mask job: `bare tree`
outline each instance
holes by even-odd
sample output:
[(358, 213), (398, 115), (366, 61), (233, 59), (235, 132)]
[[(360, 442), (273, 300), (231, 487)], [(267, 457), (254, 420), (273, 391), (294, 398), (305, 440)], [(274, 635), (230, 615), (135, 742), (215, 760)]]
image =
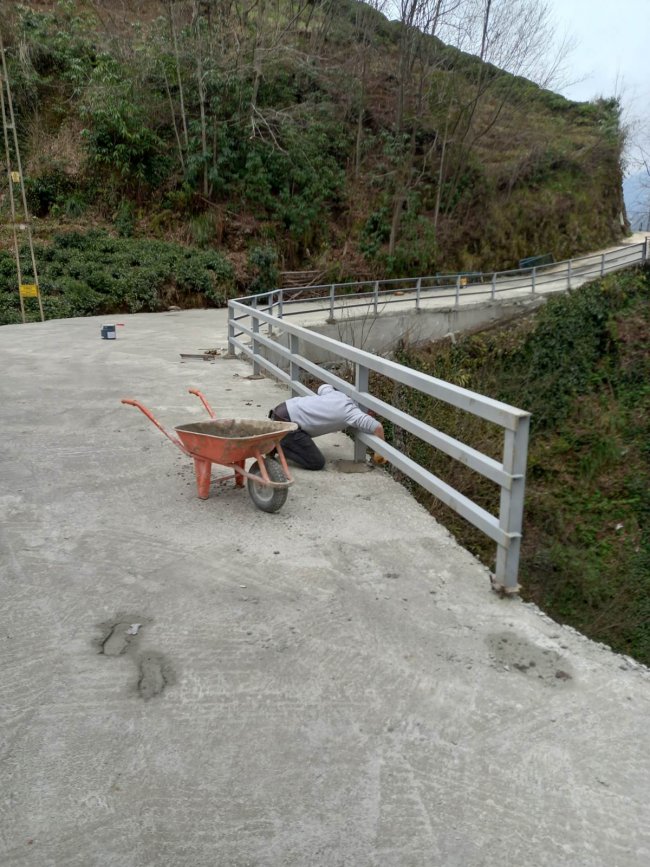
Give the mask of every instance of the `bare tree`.
[[(429, 103), (437, 117), (435, 146), (438, 156), (437, 185), (433, 219), (436, 230), (443, 205), (443, 188), (447, 191), (445, 211), (449, 212), (455, 200), (455, 191), (465, 170), (470, 150), (494, 125), (514, 91), (515, 79), (509, 78), (510, 86), (504, 88), (502, 69), (516, 76), (525, 76), (545, 87), (562, 75), (565, 60), (572, 46), (566, 36), (557, 44), (549, 5), (543, 0), (459, 0), (435, 11), (436, 34), (446, 43), (478, 58), (472, 74), (470, 66), (461, 74), (444, 77), (442, 85), (439, 78), (435, 89), (430, 95)], [(500, 77), (502, 83), (499, 98), (488, 100), (489, 91)], [(392, 228), (395, 229), (398, 204), (396, 200)], [(391, 230), (390, 250), (395, 241)]]
[(478, 57), (485, 62), (514, 75), (525, 77), (545, 88), (556, 87), (564, 83), (567, 57), (575, 46), (575, 40), (567, 35), (559, 35), (553, 19), (552, 8), (548, 0), (461, 0), (454, 13), (441, 22), (440, 36), (444, 41)]
[(368, 0), (368, 3), (359, 3), (355, 12), (355, 59), (358, 94), (357, 116), (355, 144), (354, 170), (355, 178), (359, 177), (361, 165), (361, 157), (364, 131), (363, 120), (366, 108), (368, 68), (378, 23), (378, 17), (386, 8), (388, 0)]
[[(204, 50), (204, 28), (201, 13), (201, 5), (200, 0), (194, 0), (193, 7), (193, 28), (195, 40), (195, 50), (196, 72), (200, 117), (201, 149), (203, 168), (203, 194), (207, 199), (209, 195), (208, 161), (209, 157), (207, 142), (206, 95), (205, 89), (203, 56)], [(209, 17), (207, 23), (209, 29), (210, 22)], [(211, 7), (208, 5), (208, 14)]]
[(414, 169), (416, 141), (421, 118), (425, 112), (425, 106), (429, 100), (432, 83), (432, 71), (438, 66), (437, 45), (435, 38), (445, 22), (456, 13), (463, 0), (400, 0), (400, 18), (402, 26), (399, 54), (398, 88), (395, 126), (398, 137), (402, 135), (406, 148), (395, 174), (389, 242), (389, 255), (393, 254), (397, 243), (402, 215), (410, 192), (417, 178)]
[[(187, 118), (184, 95), (183, 80), (178, 42), (177, 31), (174, 14), (174, 0), (168, 0), (167, 9), (175, 61), (177, 82), (179, 94), (180, 105), (181, 121), (183, 136), (183, 143), (186, 154), (189, 148), (189, 142)], [(174, 127), (177, 124), (174, 119)]]

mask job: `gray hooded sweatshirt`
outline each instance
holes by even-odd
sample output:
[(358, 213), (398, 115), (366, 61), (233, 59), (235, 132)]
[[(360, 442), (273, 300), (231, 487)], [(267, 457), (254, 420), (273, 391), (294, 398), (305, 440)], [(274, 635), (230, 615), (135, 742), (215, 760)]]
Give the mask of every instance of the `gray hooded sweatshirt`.
[(367, 433), (373, 433), (380, 422), (361, 410), (356, 402), (328, 384), (320, 385), (317, 395), (291, 398), (285, 402), (290, 420), (311, 436), (315, 437), (341, 430), (347, 427), (353, 427)]

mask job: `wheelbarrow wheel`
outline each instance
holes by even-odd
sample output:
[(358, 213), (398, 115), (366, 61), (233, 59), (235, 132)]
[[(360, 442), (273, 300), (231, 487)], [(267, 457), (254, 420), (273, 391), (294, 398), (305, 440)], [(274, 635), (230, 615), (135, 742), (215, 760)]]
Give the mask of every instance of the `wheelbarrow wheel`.
[[(257, 508), (270, 513), (277, 512), (284, 504), (288, 495), (288, 487), (276, 488), (249, 479), (247, 485), (249, 494)], [(265, 465), (270, 480), (274, 482), (287, 482), (286, 477), (280, 464), (272, 458), (265, 458)], [(256, 460), (249, 470), (250, 475), (262, 476), (259, 464)]]

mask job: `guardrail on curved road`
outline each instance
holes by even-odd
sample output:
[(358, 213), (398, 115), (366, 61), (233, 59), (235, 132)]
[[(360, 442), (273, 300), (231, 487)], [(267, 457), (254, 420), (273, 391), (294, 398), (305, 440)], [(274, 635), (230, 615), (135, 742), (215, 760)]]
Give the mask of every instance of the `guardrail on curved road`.
[[(292, 395), (312, 393), (300, 380), (303, 371), (335, 386), (357, 402), (491, 480), (501, 488), (499, 516), (491, 514), (394, 447), (373, 436), (356, 432), (354, 460), (363, 461), (367, 445), (495, 541), (497, 545), (495, 585), (509, 592), (516, 592), (524, 501), (525, 475), (530, 414), (524, 411), (419, 372), (286, 321), (287, 317), (304, 311), (307, 302), (311, 311), (326, 311), (333, 322), (336, 310), (363, 307), (377, 315), (380, 306), (412, 300), (418, 311), (431, 299), (453, 298), (456, 307), (465, 299), (486, 294), (492, 298), (566, 290), (611, 272), (649, 261), (649, 240), (645, 242), (545, 266), (484, 274), (452, 275), (309, 287), (305, 289), (279, 289), (229, 302), (228, 344), (231, 355), (238, 351), (251, 360), (255, 374), (262, 369), (291, 386)], [(373, 371), (503, 427), (504, 434), (502, 458), (500, 463), (368, 393), (369, 373)], [(301, 345), (317, 347), (354, 366), (354, 385), (308, 360), (300, 351)], [(305, 290), (312, 296), (305, 300)], [(325, 306), (316, 307), (325, 299)]]
[(440, 306), (440, 301), (456, 307), (470, 300), (494, 300), (531, 295), (540, 295), (573, 289), (589, 281), (623, 269), (640, 265), (650, 261), (650, 241), (647, 237), (644, 242), (626, 245), (603, 252), (536, 267), (484, 273), (437, 275), (374, 281), (323, 284), (318, 286), (283, 288), (237, 299), (241, 303), (264, 309), (268, 313), (281, 318), (294, 315), (323, 312), (331, 323), (336, 321), (336, 313), (358, 310), (359, 315), (376, 315), (390, 305), (411, 306), (418, 311), (429, 305)]
[[(372, 435), (355, 432), (355, 461), (364, 461), (366, 446), (390, 460), (391, 464), (442, 501), (496, 542), (497, 552), (494, 586), (509, 592), (516, 592), (524, 499), (525, 472), (528, 440), (529, 413), (316, 333), (239, 301), (230, 301), (229, 350), (233, 355), (237, 350), (253, 362), (254, 373), (264, 369), (279, 380), (290, 385), (293, 395), (311, 394), (300, 378), (303, 371), (337, 388), (368, 409), (464, 464), (498, 485), (501, 492), (499, 515), (493, 515), (391, 445)], [(370, 371), (375, 372), (500, 426), (504, 432), (502, 461), (497, 461), (370, 394), (368, 390)], [(299, 352), (301, 344), (319, 347), (354, 366), (354, 385), (310, 361)]]

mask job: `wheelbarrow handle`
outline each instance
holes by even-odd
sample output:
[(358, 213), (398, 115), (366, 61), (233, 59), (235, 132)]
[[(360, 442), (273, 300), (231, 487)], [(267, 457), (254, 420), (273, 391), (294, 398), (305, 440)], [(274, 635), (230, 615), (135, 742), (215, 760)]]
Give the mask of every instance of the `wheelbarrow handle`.
[(216, 414), (212, 408), (203, 394), (199, 390), (195, 389), (188, 389), (189, 393), (197, 396), (201, 401), (212, 419), (216, 419), (217, 418)]
[(145, 406), (138, 401), (133, 399), (122, 399), (120, 403), (133, 406), (139, 409), (169, 440), (181, 449), (184, 453), (189, 455), (190, 453), (179, 439), (168, 432)]

